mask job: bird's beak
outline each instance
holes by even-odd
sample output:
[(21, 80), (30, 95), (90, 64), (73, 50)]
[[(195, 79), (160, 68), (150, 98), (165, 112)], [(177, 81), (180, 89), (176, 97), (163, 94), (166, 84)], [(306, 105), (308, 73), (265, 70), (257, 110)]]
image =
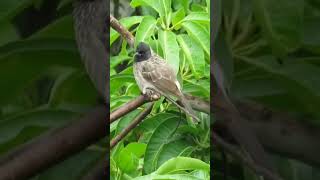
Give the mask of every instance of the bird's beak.
[(138, 52), (137, 51), (134, 55), (134, 56), (139, 55), (141, 54)]

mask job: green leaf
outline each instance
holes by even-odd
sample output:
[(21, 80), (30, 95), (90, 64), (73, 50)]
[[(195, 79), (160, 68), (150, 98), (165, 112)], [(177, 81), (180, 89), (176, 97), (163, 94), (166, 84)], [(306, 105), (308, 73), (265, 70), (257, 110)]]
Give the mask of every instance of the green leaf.
[(209, 98), (210, 94), (210, 82), (207, 80), (206, 79), (202, 80), (201, 79), (199, 80), (185, 80), (184, 82), (184, 86), (183, 91), (186, 93), (190, 93), (196, 96), (204, 97)]
[[(99, 96), (98, 93), (94, 87), (86, 72), (77, 70), (79, 71), (74, 71), (71, 73), (66, 74), (66, 76), (62, 76), (58, 79), (56, 81), (52, 89), (50, 96), (49, 103), (48, 103), (51, 107), (55, 107), (60, 106), (61, 108), (61, 105), (72, 107), (72, 105), (76, 105), (78, 107), (82, 105), (84, 107), (90, 107), (94, 106), (97, 102), (96, 102)], [(81, 91), (78, 90), (81, 89)]]
[(113, 94), (119, 90), (119, 88), (127, 85), (131, 83), (135, 83), (135, 80), (133, 74), (117, 74), (110, 77), (110, 93)]
[(191, 143), (185, 140), (174, 140), (164, 145), (161, 152), (160, 153), (158, 159), (158, 166), (160, 166), (166, 162), (170, 159), (179, 156), (183, 156), (185, 151), (188, 151), (189, 148), (192, 148)]
[(66, 15), (68, 16), (64, 16), (54, 21), (50, 24), (44, 27), (44, 28), (33, 34), (31, 36), (29, 39), (44, 38), (57, 38), (70, 39), (74, 39), (75, 37), (74, 29), (73, 24), (73, 17), (70, 15)]
[(190, 21), (194, 22), (205, 23), (209, 24), (210, 22), (210, 18), (208, 13), (204, 12), (193, 12), (191, 13), (183, 19), (185, 20), (183, 21)]
[(135, 39), (135, 47), (136, 47), (138, 43), (143, 42), (149, 38), (150, 38), (154, 31), (156, 24), (156, 19), (154, 17), (150, 16), (145, 16), (142, 20), (136, 32)]
[[(16, 98), (16, 96), (25, 91), (25, 88), (29, 86), (32, 82), (49, 73), (51, 68), (59, 66), (61, 67), (80, 68), (81, 66), (80, 58), (74, 43), (69, 41), (63, 40), (53, 39), (51, 40), (35, 40), (21, 41), (7, 44), (6, 46), (0, 47), (0, 75), (7, 78), (0, 78), (0, 85), (7, 87), (1, 89), (0, 101), (0, 105), (6, 104)], [(12, 71), (13, 68), (16, 71)]]
[(217, 38), (214, 43), (215, 50), (215, 54), (214, 55), (216, 60), (213, 63), (212, 69), (212, 73), (219, 89), (222, 91), (225, 96), (227, 95), (227, 91), (231, 89), (230, 88), (232, 84), (234, 69), (233, 59), (231, 50), (226, 41), (222, 32), (220, 32)]
[(147, 145), (143, 143), (133, 142), (129, 144), (124, 148), (126, 148), (135, 155), (139, 158), (143, 156), (145, 153)]
[(190, 22), (183, 22), (182, 25), (187, 31), (189, 35), (195, 39), (198, 44), (200, 44), (203, 49), (210, 58), (210, 38), (209, 31), (207, 31), (204, 27), (200, 25), (189, 21)]
[(176, 36), (173, 32), (169, 31), (165, 31), (159, 30), (159, 38), (160, 44), (162, 48), (164, 54), (164, 58), (173, 69), (175, 72), (177, 74), (179, 70), (179, 52), (180, 50), (178, 44), (176, 40)]
[(165, 121), (160, 125), (159, 125), (152, 135), (152, 136), (149, 142), (148, 142), (146, 151), (144, 159), (144, 165), (143, 170), (145, 174), (148, 174), (154, 171), (158, 166), (159, 168), (158, 159), (160, 154), (163, 149), (163, 148), (167, 142), (170, 142), (171, 137), (172, 139), (172, 134), (175, 130), (178, 124), (178, 120), (170, 119), (169, 119)]
[[(126, 17), (119, 20), (119, 21), (121, 24), (122, 25), (127, 29), (131, 28), (132, 26), (141, 22), (143, 18), (142, 16), (129, 16), (131, 17)], [(118, 32), (113, 29), (111, 29), (110, 32), (110, 45), (112, 45), (116, 39), (120, 36)]]
[(185, 13), (187, 13), (189, 11), (189, 7), (190, 1), (188, 0), (174, 0), (172, 1), (173, 7), (175, 10), (179, 10), (179, 9), (183, 8)]
[(47, 109), (36, 109), (30, 111), (19, 113), (5, 119), (0, 120), (0, 132), (1, 130), (0, 144), (6, 143), (7, 142), (17, 136), (24, 128), (28, 127), (32, 127), (53, 128), (58, 127), (71, 121), (74, 117), (75, 113), (68, 111), (63, 110)]
[(68, 40), (57, 38), (46, 38), (44, 39), (26, 40), (16, 41), (5, 45), (0, 47), (0, 60), (3, 58), (12, 54), (15, 55), (20, 53), (31, 52), (52, 51), (57, 51), (64, 52), (73, 53), (78, 55), (78, 50), (74, 41), (72, 40)]
[[(207, 11), (209, 14), (210, 17), (210, 11), (211, 5), (210, 4), (211, 0), (206, 0), (206, 5)], [(220, 0), (215, 0), (218, 1), (219, 1)], [(220, 2), (218, 2), (218, 3), (219, 3)]]
[(129, 173), (136, 172), (139, 164), (139, 160), (129, 149), (125, 148), (123, 148), (120, 152), (116, 159), (117, 166), (119, 167), (122, 172)]
[(151, 117), (146, 118), (143, 122), (139, 124), (138, 128), (145, 132), (152, 132), (161, 124), (165, 121), (169, 120), (167, 119), (172, 119), (179, 118), (176, 114), (168, 113), (157, 113), (157, 114)]
[[(320, 72), (320, 68), (311, 64), (305, 63), (288, 63), (291, 62), (287, 59), (285, 65), (279, 65), (276, 60), (273, 56), (263, 56), (256, 59), (247, 58), (241, 57), (241, 60), (262, 70), (269, 73), (273, 78), (275, 80), (285, 88), (287, 92), (291, 93), (298, 101), (297, 103), (301, 103), (304, 105), (301, 110), (302, 111), (319, 115), (317, 107), (319, 106), (320, 95), (319, 91), (320, 87), (320, 83), (319, 79), (315, 78)], [(303, 94), (300, 93), (303, 92)]]
[(203, 170), (209, 172), (210, 170), (210, 165), (198, 159), (187, 157), (177, 157), (169, 160), (162, 165), (157, 169), (156, 174), (168, 174), (179, 171), (192, 170)]
[(205, 63), (204, 54), (202, 49), (193, 39), (188, 36), (184, 34), (177, 36), (177, 39), (185, 55), (189, 65), (194, 75), (198, 80), (202, 74), (200, 73), (203, 73), (205, 67)]
[(184, 9), (180, 8), (182, 9), (180, 9), (177, 11), (173, 13), (172, 18), (172, 25), (173, 25), (175, 30), (177, 30), (181, 28), (182, 27), (178, 24), (184, 19), (185, 15), (185, 13)]
[(153, 51), (159, 55), (159, 56), (163, 57), (163, 53), (160, 43), (157, 39), (150, 39), (149, 42), (149, 44)]
[(206, 12), (207, 11), (207, 7), (204, 6), (197, 3), (192, 3), (191, 6), (191, 11), (198, 12)]
[(58, 5), (57, 7), (57, 11), (58, 10), (69, 4), (70, 4), (74, 1), (70, 0), (61, 0)]
[(263, 32), (263, 34), (269, 42), (270, 46), (275, 54), (276, 55), (282, 56), (296, 49), (300, 46), (302, 35), (303, 26), (304, 4), (303, 0), (282, 1), (272, 0), (252, 0), (255, 17), (257, 21)]
[(199, 178), (195, 176), (187, 174), (179, 174), (165, 175), (149, 174), (151, 175), (137, 177), (132, 180), (151, 180), (149, 179), (156, 180), (204, 180), (201, 178)]
[(304, 26), (303, 41), (303, 46), (308, 50), (314, 53), (320, 54), (320, 34), (318, 33), (320, 28), (320, 18), (318, 17), (310, 17), (304, 19), (304, 23), (303, 28)]
[(159, 13), (160, 17), (166, 17), (171, 11), (171, 0), (132, 0), (130, 4), (131, 6), (131, 7), (135, 8), (139, 6), (146, 6), (146, 5), (151, 7), (156, 11)]
[(110, 94), (111, 98), (110, 103), (110, 111), (112, 111), (116, 108), (125, 103), (129, 102), (129, 101), (134, 99), (134, 97), (130, 96), (116, 96), (116, 98)]
[(117, 135), (123, 131), (129, 124), (129, 123), (133, 121), (136, 116), (142, 111), (138, 109), (136, 109), (120, 119), (118, 125), (117, 124), (116, 135)]
[(14, 25), (7, 21), (3, 21), (1, 22), (0, 23), (0, 46), (1, 46), (7, 43), (20, 39), (20, 35), (19, 35), (17, 30)]
[(130, 60), (132, 57), (125, 55), (117, 55), (119, 56), (114, 56), (110, 58), (110, 69), (115, 68), (116, 68), (116, 66), (127, 60)]
[(32, 4), (34, 0), (12, 0), (8, 1), (1, 1), (0, 6), (0, 21), (4, 20), (6, 17), (6, 19), (10, 19), (19, 13), (25, 8), (30, 5), (32, 5)]

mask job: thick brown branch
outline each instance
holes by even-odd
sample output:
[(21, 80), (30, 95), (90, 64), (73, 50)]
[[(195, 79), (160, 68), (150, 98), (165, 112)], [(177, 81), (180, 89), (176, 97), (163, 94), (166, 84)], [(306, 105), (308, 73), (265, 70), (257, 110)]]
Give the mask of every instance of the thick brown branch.
[(110, 26), (115, 30), (126, 40), (130, 47), (134, 47), (134, 39), (135, 39), (133, 35), (122, 25), (121, 24), (116, 18), (111, 15), (110, 16)]
[(213, 142), (225, 150), (229, 153), (234, 157), (241, 161), (242, 163), (251, 169), (257, 174), (260, 176), (262, 176), (271, 180), (279, 180), (283, 179), (279, 177), (278, 176), (267, 169), (257, 164), (248, 157), (247, 157), (236, 147), (223, 140), (222, 138), (212, 131), (211, 134), (212, 132), (211, 136), (213, 140)]
[(198, 97), (193, 96), (185, 94), (184, 94), (186, 98), (189, 102), (194, 110), (195, 110), (209, 114), (210, 114), (210, 103)]
[(216, 96), (213, 101), (211, 101), (212, 110), (217, 121), (214, 126), (220, 125), (227, 129), (227, 132), (231, 134), (234, 139), (246, 150), (255, 163), (259, 164), (263, 166), (271, 171), (275, 171), (273, 166), (271, 160), (261, 144), (253, 130), (251, 129), (247, 120), (241, 117), (240, 113), (234, 109), (234, 106), (230, 106), (227, 101), (224, 100), (223, 96)]
[(108, 114), (107, 107), (103, 106), (94, 109), (94, 110), (83, 117), (66, 126), (47, 133), (35, 139), (31, 142), (22, 146), (1, 158), (0, 163), (0, 179), (3, 180), (27, 179), (57, 163), (78, 152), (102, 138), (105, 137), (107, 130), (106, 126)]
[(286, 113), (273, 111), (261, 105), (251, 102), (238, 102), (237, 105), (241, 114), (249, 121), (250, 128), (254, 131), (262, 144), (269, 150), (279, 153), (283, 154), (288, 157), (294, 158), (305, 162), (309, 164), (314, 165), (320, 167), (320, 156), (318, 152), (320, 151), (320, 130), (317, 126), (307, 125), (308, 120), (299, 120), (294, 118)]
[(135, 99), (125, 104), (116, 110), (114, 111), (110, 114), (110, 124), (115, 121), (119, 118), (123, 116), (136, 109), (142, 105), (147, 102), (149, 102), (149, 98), (147, 96), (141, 95)]
[(116, 145), (132, 130), (148, 115), (151, 111), (154, 103), (150, 103), (147, 108), (142, 111), (126, 128), (118, 135), (111, 141), (110, 145), (110, 149), (111, 149)]
[[(306, 163), (320, 167), (320, 156), (318, 152), (320, 151), (320, 129), (314, 126), (306, 125), (307, 120), (298, 120), (286, 113), (273, 111), (260, 104), (250, 102), (236, 101), (236, 105), (242, 117), (246, 119), (248, 126), (257, 137), (260, 143), (269, 150), (273, 152), (282, 154), (288, 157), (297, 159)], [(221, 119), (226, 120), (230, 118), (226, 110), (227, 106), (222, 99), (223, 98), (216, 97), (213, 103), (215, 117), (219, 117)], [(226, 121), (221, 121), (216, 124), (219, 125), (226, 127)]]

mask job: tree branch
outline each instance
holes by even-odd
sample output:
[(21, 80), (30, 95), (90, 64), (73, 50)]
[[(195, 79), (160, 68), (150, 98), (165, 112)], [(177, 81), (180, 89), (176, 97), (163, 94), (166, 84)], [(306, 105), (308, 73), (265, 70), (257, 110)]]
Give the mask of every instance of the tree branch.
[(225, 128), (230, 135), (235, 139), (237, 143), (241, 145), (248, 153), (255, 163), (259, 164), (259, 165), (263, 166), (273, 172), (275, 172), (274, 168), (272, 164), (271, 160), (261, 144), (253, 130), (251, 129), (247, 120), (242, 118), (240, 113), (235, 110), (234, 106), (230, 106), (228, 102), (224, 100), (223, 96), (216, 96), (211, 102), (212, 111), (214, 114), (217, 121), (214, 126), (220, 125)]
[(134, 41), (135, 39), (133, 35), (122, 25), (121, 24), (118, 20), (111, 15), (110, 16), (110, 26), (120, 34), (127, 42), (132, 49), (134, 46)]
[(0, 159), (0, 180), (6, 180), (27, 179), (48, 168), (55, 164), (80, 151), (104, 137), (105, 137), (107, 130), (106, 126), (107, 124), (106, 120), (108, 116), (107, 107), (101, 106), (86, 114), (86, 115), (64, 127), (51, 131), (30, 142), (19, 147), (15, 150)]
[(258, 164), (257, 164), (248, 157), (247, 157), (237, 149), (240, 149), (232, 145), (225, 141), (213, 131), (211, 131), (211, 136), (213, 140), (214, 143), (221, 147), (228, 152), (234, 157), (238, 159), (238, 160), (249, 168), (251, 169), (257, 174), (271, 180), (283, 180), (279, 176), (273, 173), (269, 170)]
[(154, 103), (150, 103), (147, 108), (142, 111), (126, 128), (111, 141), (110, 145), (110, 149), (114, 149), (112, 148), (118, 144), (118, 142), (119, 142), (132, 130), (148, 115), (151, 111)]
[(150, 101), (148, 97), (144, 95), (140, 95), (135, 99), (125, 104), (116, 110), (111, 113), (110, 116), (110, 121), (109, 119), (110, 124), (115, 121), (119, 118), (123, 116), (136, 109), (145, 103)]
[[(257, 137), (259, 141), (267, 150), (287, 156), (287, 157), (296, 159), (312, 165), (320, 167), (320, 156), (318, 152), (320, 151), (320, 129), (314, 126), (308, 125), (306, 124), (307, 120), (298, 120), (286, 113), (271, 110), (260, 104), (248, 101), (244, 102), (244, 101), (235, 100), (236, 107), (239, 109), (240, 115), (246, 119), (248, 126)], [(226, 127), (227, 122), (230, 117), (228, 112), (224, 110), (227, 106), (222, 98), (216, 97), (212, 107), (214, 112), (216, 112), (214, 116), (227, 121), (218, 121), (216, 125), (221, 129), (221, 126)]]
[(195, 110), (209, 114), (210, 114), (210, 103), (198, 97), (193, 96), (188, 94), (184, 94), (186, 99), (187, 99), (194, 110)]
[(256, 133), (260, 141), (267, 149), (278, 153), (283, 154), (288, 157), (297, 159), (305, 162), (306, 163), (320, 167), (320, 154), (317, 152), (320, 152), (320, 130), (318, 127), (307, 124), (308, 120), (299, 119), (299, 120), (294, 118), (288, 114), (283, 112), (279, 112), (271, 110), (259, 104), (251, 102), (238, 102), (236, 103), (239, 108), (240, 113), (249, 121), (250, 128)]

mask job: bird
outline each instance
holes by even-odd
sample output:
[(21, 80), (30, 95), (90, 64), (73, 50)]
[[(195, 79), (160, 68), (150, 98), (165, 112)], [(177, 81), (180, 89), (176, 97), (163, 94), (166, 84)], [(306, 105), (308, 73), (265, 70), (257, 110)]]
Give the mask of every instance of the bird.
[[(172, 67), (162, 58), (160, 56), (153, 52), (149, 45), (141, 41), (136, 48), (136, 52), (134, 56), (133, 69), (135, 79), (139, 88), (142, 92), (142, 94), (150, 94), (150, 90), (155, 91), (168, 99), (192, 117), (194, 123), (199, 123), (199, 118), (195, 114), (191, 106), (185, 97), (182, 91), (181, 86)], [(172, 97), (177, 98), (181, 103), (185, 107), (182, 107), (175, 102)]]

